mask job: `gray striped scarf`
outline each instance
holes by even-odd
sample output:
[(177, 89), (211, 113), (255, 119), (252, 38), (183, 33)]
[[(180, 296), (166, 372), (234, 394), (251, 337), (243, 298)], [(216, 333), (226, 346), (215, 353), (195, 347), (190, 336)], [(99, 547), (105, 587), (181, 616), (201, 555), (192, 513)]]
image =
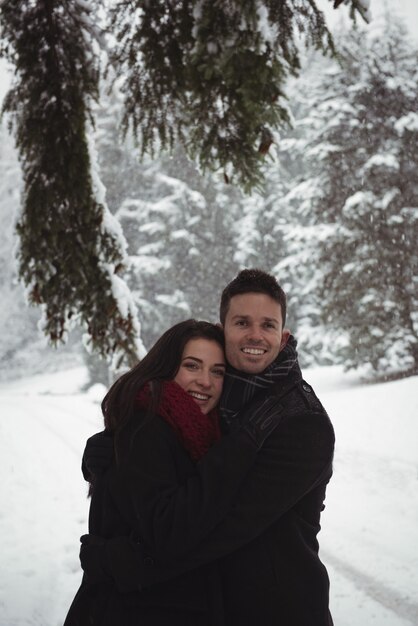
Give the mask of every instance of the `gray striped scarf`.
[(279, 353), (277, 357), (264, 371), (259, 374), (254, 375), (245, 373), (236, 369), (231, 366), (227, 367), (220, 404), (220, 412), (222, 420), (229, 428), (233, 427), (235, 421), (240, 411), (261, 391), (268, 388), (281, 379), (288, 377), (292, 370), (299, 370), (296, 347), (297, 343), (296, 339), (291, 334), (284, 349)]

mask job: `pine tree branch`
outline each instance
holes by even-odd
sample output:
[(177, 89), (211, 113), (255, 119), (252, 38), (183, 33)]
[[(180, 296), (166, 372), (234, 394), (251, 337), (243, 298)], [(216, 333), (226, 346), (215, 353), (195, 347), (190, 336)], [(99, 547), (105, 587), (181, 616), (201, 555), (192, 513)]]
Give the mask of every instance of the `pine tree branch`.
[(138, 353), (138, 330), (135, 307), (126, 292), (123, 307), (119, 294), (124, 284), (117, 275), (125, 262), (124, 242), (115, 229), (109, 230), (104, 198), (96, 193), (92, 176), (92, 153), (88, 141), (88, 121), (92, 116), (90, 102), (98, 96), (98, 69), (92, 51), (86, 48), (86, 41), (81, 31), (82, 5), (76, 0), (69, 0), (58, 4), (52, 0), (42, 0), (27, 7), (15, 0), (0, 5), (8, 58), (16, 62), (16, 79), (4, 106), (16, 129), (16, 142), (23, 170), (24, 188), (21, 214), (16, 227), (21, 241), (18, 253), (20, 277), (26, 285), (30, 302), (41, 306), (44, 314), (43, 328), (53, 344), (64, 341), (74, 319), (86, 327), (92, 348), (109, 359), (116, 352), (132, 360)]

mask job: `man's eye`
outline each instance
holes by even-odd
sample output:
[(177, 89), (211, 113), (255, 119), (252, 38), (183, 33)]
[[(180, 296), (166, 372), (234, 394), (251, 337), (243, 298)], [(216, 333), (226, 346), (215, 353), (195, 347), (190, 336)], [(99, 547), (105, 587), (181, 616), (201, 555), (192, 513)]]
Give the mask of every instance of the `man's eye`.
[(236, 325), (241, 326), (245, 326), (247, 322), (244, 320), (238, 320), (236, 323)]
[(267, 324), (266, 322), (264, 326), (267, 328), (272, 329), (276, 328), (274, 327), (276, 326), (272, 323), (268, 322)]

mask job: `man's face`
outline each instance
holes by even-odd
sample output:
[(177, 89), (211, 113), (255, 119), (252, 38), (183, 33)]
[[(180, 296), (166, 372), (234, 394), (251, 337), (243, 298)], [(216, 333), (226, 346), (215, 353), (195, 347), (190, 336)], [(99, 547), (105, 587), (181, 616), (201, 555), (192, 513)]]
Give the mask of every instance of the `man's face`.
[(266, 294), (253, 292), (236, 295), (231, 298), (230, 305), (225, 320), (224, 329), (226, 345), (226, 357), (229, 363), (235, 368), (249, 374), (257, 374), (263, 372), (275, 359), (281, 350), (285, 346), (290, 334), (289, 330), (283, 330), (281, 305)]

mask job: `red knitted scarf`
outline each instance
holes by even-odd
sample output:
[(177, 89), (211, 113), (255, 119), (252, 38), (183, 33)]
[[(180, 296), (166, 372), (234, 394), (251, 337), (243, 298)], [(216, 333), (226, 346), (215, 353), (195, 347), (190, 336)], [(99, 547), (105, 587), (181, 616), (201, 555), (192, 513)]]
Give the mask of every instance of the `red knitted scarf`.
[[(221, 436), (218, 412), (214, 409), (208, 415), (203, 414), (196, 402), (174, 381), (163, 381), (162, 386), (162, 394), (157, 412), (177, 433), (183, 445), (194, 461), (198, 461)], [(138, 406), (142, 409), (147, 409), (151, 400), (150, 384), (146, 384), (140, 391), (137, 397)]]

